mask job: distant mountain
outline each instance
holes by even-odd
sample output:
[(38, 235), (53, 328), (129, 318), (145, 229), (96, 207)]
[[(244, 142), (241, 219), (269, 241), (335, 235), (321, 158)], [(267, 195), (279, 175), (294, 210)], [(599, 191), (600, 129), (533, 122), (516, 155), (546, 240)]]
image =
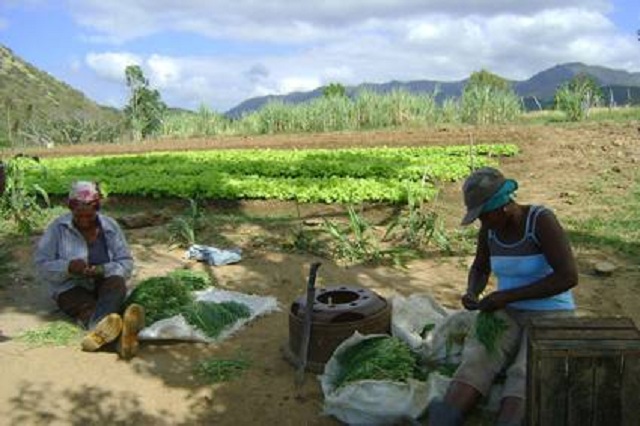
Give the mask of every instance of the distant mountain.
[(20, 128), (24, 128), (25, 124), (31, 121), (52, 120), (74, 118), (97, 121), (114, 119), (120, 113), (115, 109), (101, 106), (88, 98), (81, 92), (60, 81), (33, 66), (17, 56), (8, 48), (0, 44), (0, 144), (2, 144), (3, 135), (7, 136), (9, 128), (13, 131)]
[[(590, 75), (597, 80), (602, 88), (607, 104), (611, 99), (618, 105), (631, 104), (640, 104), (640, 73), (632, 73), (622, 70), (617, 70), (599, 66), (592, 66), (579, 63), (568, 63), (555, 66), (536, 74), (526, 81), (511, 81), (514, 90), (523, 100), (526, 108), (531, 110), (541, 107), (548, 107), (552, 105), (555, 92), (560, 85), (568, 81), (575, 76), (582, 73)], [(387, 93), (393, 90), (403, 89), (411, 93), (432, 93), (438, 88), (437, 102), (442, 102), (445, 98), (457, 97), (461, 95), (467, 79), (453, 82), (444, 82), (424, 80), (404, 82), (394, 81), (380, 84), (366, 83), (356, 86), (346, 87), (347, 95), (353, 97), (361, 90), (366, 89), (379, 93)], [(236, 118), (259, 109), (270, 101), (277, 100), (294, 104), (307, 101), (322, 95), (322, 87), (308, 92), (296, 92), (284, 95), (272, 95), (248, 99), (225, 113), (228, 117)]]

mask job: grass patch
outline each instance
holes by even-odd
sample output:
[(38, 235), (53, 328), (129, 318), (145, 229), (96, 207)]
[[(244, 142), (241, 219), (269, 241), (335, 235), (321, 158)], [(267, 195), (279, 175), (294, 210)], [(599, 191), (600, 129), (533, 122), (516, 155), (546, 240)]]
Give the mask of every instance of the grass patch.
[(68, 346), (79, 341), (83, 334), (83, 330), (79, 327), (68, 322), (59, 320), (34, 329), (28, 330), (18, 336), (17, 340), (25, 343), (31, 346), (37, 347), (46, 346)]
[(604, 107), (600, 108), (595, 108), (591, 110), (587, 121), (605, 121), (624, 122), (636, 120), (640, 120), (640, 107), (627, 107), (609, 108)]
[[(640, 120), (640, 107), (622, 107), (612, 108), (603, 107), (599, 108), (592, 108), (589, 112), (588, 116), (581, 122), (576, 123), (591, 122), (624, 122)], [(565, 113), (557, 110), (544, 110), (540, 111), (531, 111), (519, 117), (518, 122), (524, 124), (555, 124), (566, 123), (570, 124)]]
[[(567, 219), (568, 231), (571, 241), (576, 244), (600, 248), (604, 247), (609, 248), (618, 253), (637, 259), (640, 255), (640, 204), (640, 177), (638, 173), (627, 191), (622, 195), (617, 196), (606, 190), (598, 191), (593, 195), (594, 201), (597, 205), (607, 206), (607, 209), (601, 209), (599, 213), (586, 219)], [(592, 183), (592, 187), (602, 187), (601, 178)], [(605, 186), (612, 185), (610, 181)]]
[(250, 367), (251, 361), (241, 354), (237, 358), (229, 359), (224, 359), (212, 358), (199, 362), (195, 369), (196, 374), (208, 383), (218, 383), (230, 381), (241, 376), (244, 371)]

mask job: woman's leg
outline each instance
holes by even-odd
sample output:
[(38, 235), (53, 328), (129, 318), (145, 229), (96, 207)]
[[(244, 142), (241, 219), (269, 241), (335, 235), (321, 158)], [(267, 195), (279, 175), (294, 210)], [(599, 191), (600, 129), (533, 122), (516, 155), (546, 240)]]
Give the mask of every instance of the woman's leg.
[(109, 314), (114, 313), (121, 313), (123, 303), (126, 296), (126, 284), (124, 278), (120, 276), (111, 276), (103, 279), (96, 280), (95, 285), (95, 289), (97, 297), (96, 300), (95, 310), (90, 320), (90, 327), (96, 324), (103, 318)]
[(443, 400), (431, 404), (429, 408), (429, 425), (456, 425), (461, 424), (462, 420), (473, 408), (483, 395), (487, 395), (497, 374), (503, 369), (505, 365), (514, 355), (520, 344), (521, 329), (518, 323), (504, 310), (493, 313), (505, 321), (507, 328), (503, 333), (496, 345), (496, 351), (490, 352), (477, 338), (472, 330), (465, 340), (462, 356), (462, 362), (458, 368)]
[(509, 396), (502, 398), (500, 409), (497, 420), (497, 425), (512, 426), (521, 425), (523, 421), (525, 413), (525, 403), (523, 398)]
[(83, 325), (85, 328), (89, 328), (90, 320), (96, 309), (96, 297), (93, 293), (84, 287), (76, 286), (58, 295), (56, 302), (58, 306), (64, 313), (73, 318), (79, 323)]

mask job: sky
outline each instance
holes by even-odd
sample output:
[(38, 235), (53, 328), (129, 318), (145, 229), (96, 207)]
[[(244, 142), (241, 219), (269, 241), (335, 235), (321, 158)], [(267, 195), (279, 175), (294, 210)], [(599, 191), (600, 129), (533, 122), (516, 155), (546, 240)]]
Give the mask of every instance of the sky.
[(98, 103), (121, 108), (128, 100), (124, 71), (127, 65), (139, 64), (151, 84), (169, 106), (196, 109), (202, 105), (222, 113), (251, 97), (311, 90), (333, 82), (348, 86), (364, 83), (421, 80), (458, 81), (468, 77), (472, 72), (485, 69), (511, 80), (524, 80), (554, 65), (575, 61), (640, 73), (640, 0), (235, 0), (0, 0), (0, 42), (21, 58), (84, 93)]

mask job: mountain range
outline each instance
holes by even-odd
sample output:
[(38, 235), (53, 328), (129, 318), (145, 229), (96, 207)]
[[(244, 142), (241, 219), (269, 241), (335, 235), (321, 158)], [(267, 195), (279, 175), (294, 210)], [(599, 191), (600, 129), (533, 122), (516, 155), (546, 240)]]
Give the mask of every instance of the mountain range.
[[(632, 73), (622, 70), (612, 69), (600, 66), (593, 66), (575, 62), (555, 66), (536, 74), (527, 80), (521, 81), (510, 81), (516, 94), (522, 98), (526, 109), (531, 110), (552, 107), (555, 92), (560, 85), (570, 80), (578, 74), (587, 74), (593, 77), (602, 88), (606, 104), (614, 103), (617, 105), (640, 104), (640, 72)], [(441, 102), (448, 97), (460, 97), (468, 79), (458, 81), (448, 82), (429, 80), (420, 80), (404, 82), (394, 81), (379, 84), (365, 83), (355, 86), (345, 86), (347, 96), (353, 97), (361, 90), (365, 89), (380, 93), (385, 93), (395, 90), (404, 90), (410, 93), (433, 93), (437, 89), (436, 101)], [(323, 87), (304, 92), (298, 92), (282, 95), (271, 95), (248, 99), (226, 112), (227, 117), (237, 118), (259, 109), (268, 102), (276, 100), (294, 104), (310, 100), (323, 95)]]
[[(25, 121), (35, 118), (46, 120), (71, 117), (98, 120), (108, 120), (116, 117), (122, 112), (113, 108), (102, 106), (87, 97), (83, 93), (23, 60), (6, 47), (0, 44), (0, 138)], [(618, 105), (640, 104), (640, 72), (632, 73), (622, 70), (587, 65), (580, 63), (567, 63), (552, 67), (536, 74), (525, 81), (510, 81), (516, 93), (521, 96), (527, 109), (545, 108), (553, 105), (553, 96), (558, 87), (576, 75), (583, 73), (593, 76), (602, 87), (606, 103), (614, 102)], [(368, 83), (345, 87), (347, 95), (353, 97), (361, 90), (366, 89), (380, 93), (384, 93), (401, 89), (413, 93), (433, 93), (437, 89), (436, 100), (440, 102), (447, 98), (460, 96), (467, 81), (467, 80), (448, 82), (429, 80), (420, 80), (403, 82), (395, 81), (380, 84)], [(228, 117), (237, 118), (257, 110), (273, 99), (294, 104), (307, 101), (323, 95), (323, 87), (307, 92), (295, 92), (283, 95), (272, 95), (247, 99), (225, 113)]]

